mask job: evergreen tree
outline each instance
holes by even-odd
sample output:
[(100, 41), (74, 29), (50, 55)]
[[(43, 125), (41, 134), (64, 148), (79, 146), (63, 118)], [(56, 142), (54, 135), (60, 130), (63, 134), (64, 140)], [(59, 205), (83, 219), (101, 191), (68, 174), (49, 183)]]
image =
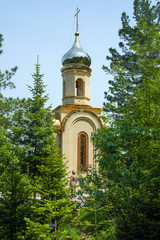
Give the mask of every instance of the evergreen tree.
[[(32, 208), (32, 214), (25, 219), (28, 226), (25, 235), (21, 234), (18, 239), (37, 239), (37, 235), (41, 240), (43, 236), (46, 239), (54, 239), (57, 234), (57, 226), (71, 219), (73, 210), (75, 206), (69, 199), (67, 195), (67, 187), (68, 181), (66, 177), (66, 168), (62, 154), (61, 154), (56, 142), (56, 137), (53, 125), (54, 121), (54, 115), (51, 107), (46, 107), (48, 96), (46, 95), (45, 88), (43, 81), (43, 76), (40, 72), (40, 63), (37, 61), (35, 73), (33, 75), (34, 83), (33, 87), (28, 87), (32, 94), (32, 98), (30, 98), (24, 102), (23, 106), (20, 107), (13, 117), (13, 123), (11, 135), (12, 140), (17, 147), (18, 151), (17, 150), (18, 155), (21, 160), (20, 164), (22, 168), (22, 172), (29, 175), (32, 183), (32, 191), (35, 202), (36, 202)], [(53, 230), (52, 225), (54, 225), (54, 233), (52, 234)]]
[[(11, 71), (6, 70), (3, 74), (0, 70), (0, 89), (5, 89), (7, 87), (11, 87), (11, 88), (15, 87), (13, 83), (10, 81), (12, 76), (14, 75), (17, 69), (17, 67), (15, 67), (11, 69)], [(3, 52), (2, 47), (3, 38), (2, 34), (0, 34), (0, 56)]]
[[(0, 123), (1, 127), (2, 125), (6, 128), (7, 128), (10, 122), (9, 120), (9, 116), (12, 108), (12, 103), (13, 99), (12, 98), (8, 98), (4, 97), (2, 93), (2, 89), (6, 89), (7, 87), (12, 88), (14, 88), (15, 87), (12, 81), (11, 80), (12, 76), (14, 75), (17, 70), (17, 67), (15, 67), (10, 70), (10, 71), (7, 70), (3, 73), (0, 69)], [(1, 33), (0, 35), (0, 56), (3, 53), (2, 48), (3, 37)]]
[(23, 172), (27, 173), (34, 178), (34, 177), (39, 175), (39, 167), (42, 163), (44, 158), (48, 156), (48, 152), (49, 146), (52, 146), (53, 142), (54, 131), (53, 126), (53, 121), (54, 117), (52, 112), (51, 107), (47, 107), (45, 106), (49, 97), (45, 93), (45, 87), (43, 81), (43, 74), (40, 74), (40, 65), (37, 60), (35, 73), (32, 75), (34, 80), (34, 87), (29, 86), (29, 90), (30, 90), (32, 94), (32, 98), (30, 98), (23, 102), (23, 106), (18, 109), (15, 113), (13, 119), (12, 136), (12, 140), (19, 148), (21, 152), (19, 156), (21, 159), (21, 164)]
[[(21, 170), (18, 159), (16, 155), (17, 149), (13, 144), (9, 138), (9, 133), (4, 129), (9, 129), (11, 125), (11, 118), (15, 104), (20, 103), (19, 99), (7, 98), (3, 96), (2, 91), (8, 87), (13, 88), (15, 87), (11, 79), (17, 70), (17, 66), (9, 71), (7, 69), (3, 74), (0, 70), (0, 217), (0, 239), (6, 240), (9, 239), (14, 240), (18, 238), (19, 234), (25, 230), (26, 224), (24, 220), (24, 216), (28, 217), (30, 212), (30, 206), (33, 202), (31, 196), (29, 179), (26, 176), (21, 174)], [(0, 33), (0, 49), (2, 48), (2, 43), (3, 39)], [(3, 50), (0, 50), (1, 55)]]
[(111, 62), (109, 67), (103, 66), (104, 72), (114, 75), (114, 80), (110, 80), (109, 83), (110, 84), (109, 91), (105, 93), (105, 95), (107, 102), (104, 106), (106, 112), (110, 113), (115, 118), (124, 114), (128, 109), (131, 113), (134, 105), (135, 99), (135, 92), (143, 80), (146, 76), (146, 71), (143, 71), (146, 63), (148, 70), (151, 70), (152, 63), (159, 64), (159, 57), (160, 45), (158, 40), (159, 36), (160, 24), (159, 26), (160, 17), (159, 19), (160, 5), (158, 1), (155, 6), (151, 6), (151, 1), (147, 0), (134, 0), (134, 8), (133, 17), (135, 22), (135, 26), (131, 26), (129, 18), (124, 11), (121, 19), (122, 23), (122, 27), (119, 31), (119, 36), (121, 40), (119, 44), (120, 50), (120, 54), (117, 49), (109, 48), (111, 56), (105, 57)]
[(28, 231), (26, 232), (25, 239), (35, 239), (39, 237), (38, 239), (57, 239), (57, 235), (61, 230), (60, 226), (66, 226), (66, 224), (70, 224), (71, 219), (73, 218), (73, 214), (76, 207), (74, 203), (70, 200), (67, 187), (68, 183), (68, 180), (66, 176), (66, 168), (63, 157), (56, 145), (54, 135), (52, 135), (52, 141), (48, 147), (47, 156), (43, 160), (43, 164), (39, 168), (39, 175), (36, 179), (36, 192), (40, 198), (37, 202), (33, 207), (33, 214), (31, 218), (26, 218), (28, 226)]
[(7, 239), (14, 240), (18, 239), (18, 237), (24, 230), (25, 232), (26, 224), (23, 217), (30, 217), (30, 207), (33, 202), (32, 197), (32, 193), (30, 187), (30, 183), (27, 176), (21, 174), (21, 170), (19, 164), (19, 162), (15, 154), (15, 150), (11, 142), (7, 137), (6, 131), (1, 127), (0, 130), (0, 217), (0, 239), (7, 240)]
[(135, 27), (129, 27), (129, 19), (124, 12), (122, 15), (122, 28), (119, 32), (120, 35), (126, 42), (119, 44), (122, 49), (122, 55), (115, 50), (111, 49), (112, 57), (107, 57), (111, 61), (110, 72), (115, 74), (114, 81), (110, 82), (111, 86), (110, 88), (111, 94), (108, 92), (106, 96), (109, 102), (105, 104), (105, 111), (110, 113), (117, 120), (109, 122), (109, 127), (100, 129), (94, 140), (95, 145), (99, 152), (99, 166), (105, 173), (107, 192), (108, 199), (114, 208), (114, 213), (116, 224), (116, 233), (117, 239), (160, 239), (160, 194), (159, 187), (160, 181), (159, 177), (160, 165), (160, 124), (160, 103), (159, 101), (160, 87), (159, 83), (160, 79), (160, 59), (159, 55), (160, 45), (159, 38), (160, 40), (159, 22), (160, 4), (158, 1), (156, 6), (152, 6), (150, 1), (146, 0), (134, 0), (134, 13)]
[(114, 221), (112, 211), (112, 207), (107, 197), (108, 197), (107, 193), (108, 189), (106, 189), (106, 185), (104, 175), (103, 177), (103, 172), (98, 172), (95, 168), (91, 167), (90, 166), (87, 170), (87, 174), (85, 177), (79, 176), (78, 179), (80, 188), (79, 189), (77, 193), (77, 198), (78, 198), (82, 208), (80, 211), (80, 213), (76, 219), (75, 217), (75, 224), (82, 226), (84, 231), (86, 231), (87, 235), (91, 234), (94, 238), (95, 240), (99, 239), (99, 237), (102, 231), (105, 230), (106, 238), (104, 239), (115, 239), (114, 236), (113, 230), (114, 226)]

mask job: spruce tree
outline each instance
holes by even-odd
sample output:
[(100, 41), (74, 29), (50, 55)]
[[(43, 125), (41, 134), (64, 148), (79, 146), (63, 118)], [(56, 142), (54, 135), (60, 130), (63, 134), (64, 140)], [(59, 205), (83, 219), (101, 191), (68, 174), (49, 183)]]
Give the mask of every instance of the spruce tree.
[(37, 58), (37, 62), (35, 66), (35, 72), (32, 76), (34, 81), (33, 87), (29, 86), (29, 90), (31, 91), (32, 97), (23, 102), (23, 106), (20, 107), (15, 113), (13, 119), (12, 136), (12, 140), (17, 146), (18, 144), (21, 153), (20, 153), (19, 157), (21, 157), (21, 165), (24, 173), (28, 173), (32, 178), (40, 174), (39, 168), (43, 162), (43, 159), (48, 156), (48, 149), (52, 146), (53, 142), (53, 137), (55, 136), (54, 132), (53, 125), (54, 116), (50, 105), (49, 107), (46, 106), (48, 98), (48, 95), (46, 95), (45, 88), (43, 81), (43, 74), (40, 74), (40, 65)]
[(14, 240), (18, 239), (18, 236), (24, 232), (26, 228), (26, 224), (23, 217), (29, 217), (31, 212), (30, 208), (33, 202), (32, 192), (30, 186), (30, 182), (27, 176), (21, 174), (21, 170), (18, 158), (16, 156), (16, 150), (13, 145), (11, 141), (7, 137), (7, 133), (2, 126), (0, 129), (0, 217), (0, 239), (7, 240), (7, 239)]
[(113, 239), (115, 238), (111, 238), (113, 234), (114, 218), (113, 220), (112, 211), (112, 207), (109, 203), (108, 196), (107, 194), (108, 188), (106, 188), (105, 178), (102, 171), (96, 171), (98, 170), (92, 167), (87, 168), (87, 174), (84, 178), (84, 176), (79, 176), (78, 179), (79, 185), (79, 189), (77, 193), (77, 199), (79, 199), (80, 206), (79, 207), (80, 209), (79, 214), (74, 220), (76, 225), (80, 225), (86, 233), (87, 235), (91, 235), (93, 236), (95, 240), (99, 239), (100, 235), (105, 232), (106, 238), (104, 239)]
[(129, 19), (124, 12), (122, 15), (122, 29), (119, 31), (120, 37), (126, 41), (119, 44), (122, 49), (122, 55), (115, 50), (111, 49), (112, 56), (107, 58), (111, 61), (109, 72), (115, 74), (114, 80), (110, 82), (111, 86), (109, 92), (105, 95), (109, 102), (105, 104), (105, 111), (111, 114), (115, 119), (109, 122), (109, 126), (101, 128), (94, 139), (94, 142), (99, 152), (99, 166), (105, 173), (108, 191), (107, 192), (108, 198), (113, 207), (116, 224), (116, 233), (117, 239), (160, 239), (160, 194), (159, 190), (160, 152), (160, 124), (160, 105), (159, 101), (160, 87), (159, 83), (160, 79), (160, 59), (159, 55), (160, 45), (159, 38), (160, 40), (159, 21), (160, 5), (159, 1), (154, 7), (149, 0), (134, 0), (134, 14), (135, 26), (131, 27), (129, 24)]
[[(25, 236), (21, 235), (18, 239), (37, 239), (37, 234), (42, 240), (42, 237), (50, 239), (54, 239), (57, 234), (57, 226), (71, 219), (73, 210), (75, 207), (69, 199), (67, 195), (67, 190), (68, 180), (66, 176), (66, 167), (64, 161), (64, 159), (56, 142), (56, 134), (53, 126), (54, 120), (54, 114), (51, 106), (47, 107), (48, 94), (46, 95), (45, 87), (43, 81), (43, 74), (40, 73), (40, 65), (37, 58), (36, 68), (35, 73), (32, 75), (34, 80), (33, 87), (29, 86), (29, 90), (32, 92), (32, 97), (25, 101), (23, 106), (17, 111), (13, 118), (14, 122), (11, 135), (12, 136), (12, 140), (18, 148), (18, 152), (21, 162), (22, 172), (26, 174), (30, 177), (32, 184), (32, 191), (34, 199), (36, 203), (32, 206), (32, 214), (25, 219), (28, 225)], [(53, 231), (52, 227), (53, 223), (55, 232), (51, 235)], [(50, 234), (52, 238), (49, 238)]]
[[(16, 71), (17, 71), (17, 67), (15, 67), (10, 70), (11, 71), (5, 70), (7, 71), (3, 72), (0, 70), (0, 123), (1, 127), (3, 125), (7, 129), (10, 124), (10, 119), (9, 119), (12, 108), (13, 100), (12, 98), (7, 98), (3, 96), (2, 91), (3, 90), (9, 87), (11, 89), (15, 87), (14, 83), (11, 80), (12, 76), (14, 76)], [(3, 38), (2, 34), (0, 34), (0, 56), (3, 52), (2, 47)]]
[[(15, 103), (19, 103), (19, 99), (8, 98), (3, 96), (2, 91), (6, 89), (7, 87), (11, 88), (15, 87), (11, 79), (15, 73), (18, 67), (14, 67), (10, 71), (6, 70), (3, 74), (0, 70), (0, 217), (0, 239), (6, 240), (9, 239), (13, 240), (17, 239), (19, 235), (25, 230), (26, 226), (24, 219), (24, 217), (30, 217), (30, 207), (33, 201), (31, 197), (32, 193), (30, 190), (30, 183), (27, 176), (21, 174), (21, 170), (19, 160), (16, 155), (18, 150), (14, 145), (9, 137), (10, 129), (12, 123), (11, 118), (13, 111)], [(0, 33), (0, 54), (2, 54), (2, 46), (3, 38)], [(5, 130), (9, 130), (8, 132)]]
[(143, 66), (147, 63), (147, 67), (150, 71), (151, 69), (152, 62), (159, 63), (159, 56), (160, 46), (158, 41), (160, 28), (159, 21), (160, 21), (159, 16), (160, 7), (158, 1), (155, 6), (151, 6), (151, 1), (139, 0), (134, 0), (134, 6), (133, 19), (135, 24), (134, 26), (130, 25), (130, 20), (128, 15), (124, 12), (121, 18), (122, 23), (122, 27), (119, 31), (119, 36), (121, 40), (119, 44), (120, 52), (116, 49), (110, 48), (110, 56), (105, 57), (110, 61), (110, 67), (103, 66), (104, 71), (113, 75), (115, 79), (109, 81), (110, 86), (109, 91), (105, 93), (105, 97), (107, 101), (104, 106), (106, 112), (111, 113), (112, 117), (116, 118), (123, 115), (128, 109), (131, 113), (134, 105), (135, 97), (135, 92), (146, 76)]

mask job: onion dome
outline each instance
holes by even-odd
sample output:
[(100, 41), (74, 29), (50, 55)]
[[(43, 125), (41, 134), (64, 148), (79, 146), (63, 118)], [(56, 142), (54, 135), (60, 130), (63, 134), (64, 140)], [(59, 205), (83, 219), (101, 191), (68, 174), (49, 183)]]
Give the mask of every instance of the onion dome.
[(71, 49), (63, 56), (62, 61), (62, 65), (65, 66), (67, 64), (74, 63), (87, 65), (89, 67), (91, 64), (91, 59), (89, 55), (80, 47), (79, 39), (78, 38), (79, 34), (77, 31), (75, 34), (75, 40), (73, 45)]

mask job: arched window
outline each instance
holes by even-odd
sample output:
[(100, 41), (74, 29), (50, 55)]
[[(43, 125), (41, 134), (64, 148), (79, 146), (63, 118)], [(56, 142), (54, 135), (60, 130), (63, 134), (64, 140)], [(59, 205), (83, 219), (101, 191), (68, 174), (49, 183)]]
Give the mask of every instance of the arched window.
[(77, 79), (76, 84), (76, 96), (83, 96), (83, 80), (81, 79)]
[(78, 139), (78, 171), (82, 170), (81, 169), (82, 167), (82, 169), (87, 167), (88, 147), (88, 137), (86, 133), (82, 132), (80, 134), (79, 132)]

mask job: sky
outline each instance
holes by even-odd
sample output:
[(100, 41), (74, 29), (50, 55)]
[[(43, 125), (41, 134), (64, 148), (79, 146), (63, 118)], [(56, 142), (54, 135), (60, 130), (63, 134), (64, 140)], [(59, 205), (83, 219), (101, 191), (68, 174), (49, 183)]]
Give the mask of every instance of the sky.
[(40, 71), (44, 75), (43, 80), (46, 87), (46, 92), (49, 96), (48, 104), (55, 108), (62, 103), (62, 80), (61, 71), (62, 65), (61, 60), (64, 54), (72, 47), (74, 40), (74, 34), (76, 30), (76, 18), (74, 17), (77, 6), (80, 10), (79, 17), (79, 38), (81, 47), (90, 55), (92, 62), (91, 66), (92, 72), (90, 80), (90, 105), (93, 107), (103, 107), (104, 97), (104, 92), (109, 89), (108, 81), (113, 77), (108, 75), (103, 71), (102, 66), (109, 64), (106, 59), (106, 55), (109, 55), (109, 47), (118, 48), (119, 40), (118, 31), (121, 27), (121, 16), (122, 12), (126, 12), (132, 20), (133, 14), (133, 0), (0, 0), (0, 7), (1, 11), (0, 18), (0, 32), (3, 36), (4, 40), (3, 45), (3, 53), (0, 57), (0, 67), (1, 71), (8, 70), (14, 66), (18, 66), (18, 70), (12, 79), (16, 86), (15, 90), (5, 90), (4, 94), (7, 96), (26, 98), (32, 96), (26, 85), (33, 86), (33, 80), (32, 75), (35, 71), (35, 65), (37, 61), (37, 55), (39, 55), (39, 62), (41, 66)]

